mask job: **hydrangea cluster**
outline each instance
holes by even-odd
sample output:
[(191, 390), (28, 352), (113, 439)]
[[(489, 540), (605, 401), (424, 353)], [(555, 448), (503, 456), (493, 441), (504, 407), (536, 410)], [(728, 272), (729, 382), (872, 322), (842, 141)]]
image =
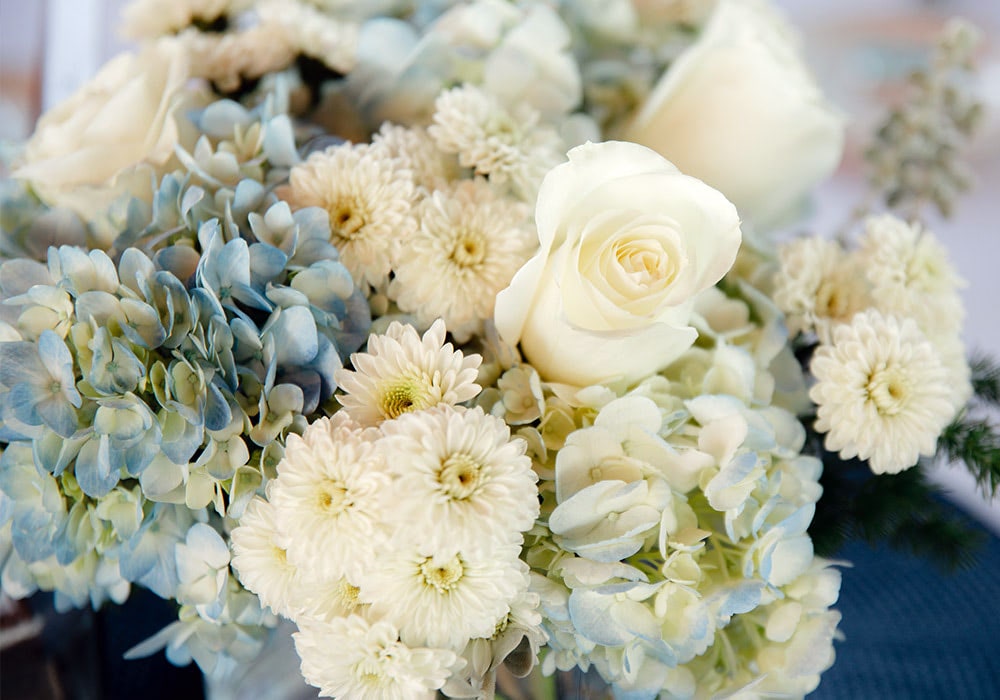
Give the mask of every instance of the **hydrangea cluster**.
[(937, 438), (971, 396), (970, 373), (960, 335), (965, 311), (958, 291), (962, 282), (948, 260), (947, 253), (931, 232), (887, 213), (867, 219), (858, 247), (848, 251), (841, 243), (821, 238), (801, 238), (785, 244), (779, 253), (780, 267), (774, 277), (774, 301), (786, 315), (791, 330), (819, 340), (809, 367), (817, 381), (809, 393), (818, 410), (817, 430), (826, 434), (826, 447), (844, 457), (866, 459), (875, 473), (896, 473), (914, 466), (920, 457), (935, 454)]
[(831, 665), (839, 614), (829, 609), (838, 598), (840, 573), (815, 555), (807, 529), (822, 491), (818, 481), (823, 466), (817, 458), (803, 454), (807, 433), (793, 413), (777, 404), (794, 405), (805, 386), (797, 363), (788, 355), (779, 315), (766, 298), (743, 282), (731, 298), (715, 288), (698, 301), (700, 342), (664, 371), (623, 392), (600, 385), (577, 390), (541, 382), (530, 366), (497, 359), (499, 378), (479, 403), (508, 421), (530, 444), (543, 499), (541, 523), (528, 534), (525, 558), (532, 568), (534, 590), (540, 595), (548, 642), (543, 671), (595, 668), (621, 698), (713, 697), (752, 688), (753, 692), (804, 695), (817, 687), (820, 673)]
[(180, 604), (179, 620), (135, 652), (147, 652), (166, 645), (171, 660), (186, 663), (194, 657), (205, 672), (223, 674), (256, 654), (272, 619), (230, 573), (226, 530), (274, 473), (286, 434), (306, 427), (306, 419), (332, 396), (341, 362), (364, 341), (370, 322), (369, 306), (333, 247), (326, 212), (315, 209), (292, 210), (267, 191), (267, 181), (298, 158), (288, 122), (270, 102), (253, 111), (220, 100), (195, 117), (201, 134), (192, 153), (177, 153), (183, 168), (162, 176), (150, 207), (138, 199), (125, 200), (101, 225), (120, 221), (110, 252), (67, 245), (49, 247), (45, 264), (22, 257), (0, 264), (3, 319), (0, 323), (0, 437), (5, 443), (0, 474), (4, 503), (2, 546), (4, 591), (19, 598), (37, 589), (54, 590), (58, 607), (125, 599), (133, 583)]
[(353, 370), (340, 370), (343, 410), (313, 422), (302, 434), (289, 436), (284, 456), (264, 498), (255, 498), (232, 535), (235, 567), (244, 585), (258, 594), (263, 604), (297, 623), (296, 644), (306, 679), (332, 697), (408, 697), (439, 688), (451, 697), (477, 697), (487, 676), (517, 648), (526, 644), (534, 655), (543, 639), (537, 596), (529, 591), (528, 567), (520, 558), (523, 533), (533, 527), (538, 513), (536, 478), (523, 440), (512, 436), (504, 420), (461, 404), (477, 396), (478, 355), (465, 355), (445, 342), (443, 322), (438, 321), (421, 337), (413, 327), (393, 322), (384, 335), (369, 338), (369, 351), (352, 356)]

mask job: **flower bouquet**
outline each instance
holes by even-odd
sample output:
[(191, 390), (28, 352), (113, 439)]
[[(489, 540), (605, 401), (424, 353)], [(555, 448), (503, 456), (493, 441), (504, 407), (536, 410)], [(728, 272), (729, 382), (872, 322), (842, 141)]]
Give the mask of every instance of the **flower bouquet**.
[[(1000, 396), (1000, 370), (984, 359), (969, 366), (961, 341), (960, 279), (920, 215), (925, 203), (947, 208), (964, 183), (954, 153), (976, 122), (979, 107), (961, 84), (974, 38), (967, 26), (954, 24), (871, 149), (873, 199), (840, 237), (798, 237), (778, 245), (771, 233), (795, 223), (810, 192), (839, 162), (845, 124), (804, 67), (792, 28), (762, 0), (592, 2), (228, 0), (135, 0), (123, 22), (139, 48), (110, 62), (78, 93), (43, 116), (3, 185), (0, 285), (0, 580), (7, 596), (53, 591), (59, 609), (124, 601), (136, 585), (176, 603), (177, 619), (128, 655), (157, 653), (221, 679), (243, 673), (281, 617), (292, 622), (303, 677), (324, 695), (338, 698), (491, 697), (523, 676), (588, 670), (621, 698), (789, 697), (808, 694), (834, 659), (840, 574), (830, 557), (842, 537), (883, 533), (899, 543), (958, 557), (960, 536), (924, 539), (939, 521), (919, 464), (941, 452), (964, 459), (990, 492), (1000, 481), (997, 432), (968, 406)], [(857, 498), (901, 486), (893, 509), (880, 515), (854, 507)]]

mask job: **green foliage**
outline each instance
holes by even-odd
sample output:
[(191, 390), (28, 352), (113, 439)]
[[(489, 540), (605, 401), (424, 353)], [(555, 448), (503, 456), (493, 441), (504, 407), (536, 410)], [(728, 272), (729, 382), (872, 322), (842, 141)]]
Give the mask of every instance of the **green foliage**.
[(942, 504), (939, 491), (925, 478), (923, 463), (896, 475), (874, 475), (866, 463), (857, 459), (843, 460), (819, 446), (820, 436), (812, 434), (824, 463), (824, 472), (821, 482), (824, 489), (810, 531), (816, 551), (820, 556), (833, 557), (849, 540), (860, 539), (874, 547), (883, 542), (895, 548), (930, 560), (943, 570), (950, 571), (971, 567), (975, 562), (975, 552), (982, 542), (983, 533), (973, 528), (965, 519)]
[(985, 404), (1000, 407), (1000, 364), (994, 359), (984, 354), (976, 354), (970, 359), (971, 381), (975, 398)]
[(995, 425), (985, 419), (970, 418), (967, 414), (960, 417), (946, 428), (939, 440), (939, 450), (949, 461), (962, 461), (976, 479), (986, 497), (994, 497), (1000, 489), (1000, 436)]

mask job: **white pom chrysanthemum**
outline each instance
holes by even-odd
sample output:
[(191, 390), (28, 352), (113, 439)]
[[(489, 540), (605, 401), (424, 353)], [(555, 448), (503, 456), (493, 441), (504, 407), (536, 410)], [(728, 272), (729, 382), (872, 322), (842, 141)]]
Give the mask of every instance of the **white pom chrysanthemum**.
[(388, 150), (392, 155), (400, 160), (403, 167), (412, 171), (415, 184), (429, 192), (445, 188), (461, 174), (455, 155), (446, 154), (438, 148), (434, 141), (423, 127), (404, 127), (386, 122), (373, 137), (372, 143)]
[(321, 694), (329, 697), (362, 700), (408, 700), (425, 696), (444, 685), (457, 658), (454, 653), (445, 649), (412, 648), (400, 642), (395, 628), (384, 619), (370, 623), (361, 616), (354, 615), (325, 623), (317, 621), (303, 621), (294, 635), (296, 649), (301, 659), (302, 674), (310, 684), (321, 689)]
[(257, 497), (250, 502), (231, 536), (233, 555), (232, 564), (244, 586), (258, 595), (263, 605), (270, 607), (275, 613), (290, 618), (294, 617), (302, 594), (298, 569), (288, 561), (286, 548), (280, 544), (280, 536), (275, 509), (267, 500)]
[(380, 551), (374, 567), (361, 583), (361, 600), (372, 605), (372, 610), (398, 626), (401, 639), (408, 644), (450, 648), (460, 652), (471, 638), (492, 637), (498, 624), (505, 620), (511, 605), (527, 588), (529, 582), (527, 565), (519, 559), (520, 545), (512, 544), (489, 548), (460, 548), (453, 546), (435, 546), (425, 537), (426, 531), (413, 529), (405, 541), (398, 541)]
[(351, 22), (343, 22), (321, 12), (313, 6), (292, 0), (267, 0), (256, 4), (255, 9), (262, 23), (278, 25), (286, 29), (292, 43), (299, 53), (318, 60), (331, 69), (346, 74), (354, 67), (359, 33), (358, 24)]
[(366, 144), (343, 144), (312, 154), (305, 162), (291, 168), (289, 198), (295, 208), (319, 206), (328, 212), (333, 242), (339, 250), (342, 260), (358, 284), (366, 283), (374, 287), (381, 287), (387, 278), (400, 245), (410, 237), (417, 226), (411, 212), (416, 192), (411, 172), (403, 167), (386, 149)]
[(892, 215), (887, 214), (867, 219), (865, 226), (865, 233), (862, 239), (860, 253), (867, 278), (871, 284), (874, 303), (883, 313), (914, 318), (920, 327), (929, 337), (942, 333), (958, 333), (965, 313), (958, 289), (964, 283), (949, 262), (947, 252), (930, 231), (924, 230), (917, 224), (912, 225)]
[(303, 575), (335, 581), (346, 575), (353, 578), (365, 569), (379, 543), (384, 505), (380, 495), (390, 484), (381, 453), (366, 433), (352, 429), (339, 421), (322, 418), (309, 425), (301, 437), (290, 435), (281, 461), (278, 466), (278, 477), (270, 484), (269, 499), (275, 510), (290, 562), (302, 571)]
[(122, 10), (122, 25), (120, 30), (123, 36), (132, 39), (148, 39), (176, 33), (196, 23), (210, 24), (229, 15), (237, 13), (250, 5), (249, 0), (134, 0)]
[(193, 76), (209, 80), (221, 91), (236, 91), (244, 79), (256, 79), (268, 73), (286, 68), (295, 59), (295, 51), (288, 31), (279, 25), (271, 23), (260, 23), (244, 29), (222, 33), (203, 32), (189, 27), (176, 36), (188, 52)]
[(394, 517), (426, 530), (426, 536), (440, 545), (450, 542), (460, 546), (473, 546), (491, 541), (500, 543), (520, 541), (520, 533), (531, 528), (539, 514), (535, 474), (529, 457), (525, 456), (526, 444), (521, 438), (512, 439), (506, 422), (477, 409), (443, 408), (407, 414), (383, 425), (387, 466), (396, 477), (394, 488), (400, 496), (395, 500)]
[(823, 342), (829, 342), (832, 329), (837, 324), (849, 322), (852, 316), (868, 306), (867, 291), (863, 277), (851, 257), (835, 242), (818, 237), (804, 237), (782, 244), (779, 255), (780, 268), (775, 277), (774, 302), (785, 315), (790, 334), (814, 331)]
[(302, 595), (299, 615), (293, 619), (299, 621), (306, 618), (318, 619), (327, 622), (354, 614), (363, 614), (367, 607), (359, 598), (360, 588), (345, 577), (335, 581), (323, 579), (305, 579)]
[(475, 86), (466, 85), (443, 92), (435, 102), (434, 122), (427, 131), (444, 152), (457, 154), (461, 165), (475, 170), (476, 174), (489, 175), (491, 182), (501, 185), (510, 182), (521, 197), (533, 203), (540, 182), (545, 173), (562, 160), (562, 145), (558, 136), (553, 130), (539, 126), (539, 114), (525, 104), (517, 114), (509, 113), (495, 97)]
[(390, 293), (402, 310), (415, 313), (422, 323), (441, 317), (458, 342), (462, 342), (481, 329), (484, 320), (492, 318), (497, 294), (504, 289), (537, 246), (537, 237), (527, 224), (528, 208), (522, 203), (495, 195), (493, 190), (483, 179), (459, 182), (448, 192), (438, 191), (421, 201), (416, 210), (419, 228), (407, 246), (407, 255), (401, 258), (395, 269), (395, 278), (390, 287)]
[(857, 457), (867, 460), (875, 473), (896, 473), (915, 465), (921, 455), (933, 455), (937, 438), (956, 412), (950, 400), (949, 375), (935, 349), (911, 319), (900, 321), (872, 309), (855, 315), (851, 323), (836, 327), (832, 345), (821, 345), (814, 355), (810, 367), (817, 381), (809, 393), (818, 408), (817, 430), (826, 433), (825, 446), (845, 458)]
[(438, 320), (421, 337), (413, 326), (392, 322), (384, 335), (369, 336), (367, 353), (355, 353), (351, 359), (355, 370), (341, 369), (335, 373), (335, 380), (346, 393), (338, 398), (349, 416), (363, 426), (373, 426), (407, 412), (429, 408), (444, 404), (454, 405), (473, 398), (481, 391), (475, 382), (481, 360), (480, 355), (465, 355), (445, 342), (445, 324)]

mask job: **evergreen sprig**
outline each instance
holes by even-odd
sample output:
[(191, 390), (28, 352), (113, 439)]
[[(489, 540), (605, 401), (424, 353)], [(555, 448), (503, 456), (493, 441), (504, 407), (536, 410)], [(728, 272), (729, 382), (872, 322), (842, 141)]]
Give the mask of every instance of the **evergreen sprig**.
[(970, 359), (971, 381), (975, 397), (980, 401), (989, 405), (1000, 407), (1000, 364), (993, 358), (983, 353), (977, 353)]
[[(897, 549), (927, 558), (944, 571), (953, 571), (972, 567), (975, 562), (975, 553), (984, 535), (958, 514), (943, 506), (938, 489), (927, 480), (921, 464), (898, 474), (873, 475), (867, 463), (856, 459), (845, 460), (818, 447), (824, 462), (824, 473), (821, 480), (824, 491), (810, 529), (816, 551), (820, 556), (834, 557), (849, 540), (860, 539), (874, 547), (884, 542)], [(812, 434), (818, 445), (819, 436)]]
[(949, 461), (961, 461), (975, 477), (986, 498), (993, 498), (1000, 490), (1000, 431), (987, 419), (973, 418), (965, 414), (948, 426), (939, 438), (939, 450)]

